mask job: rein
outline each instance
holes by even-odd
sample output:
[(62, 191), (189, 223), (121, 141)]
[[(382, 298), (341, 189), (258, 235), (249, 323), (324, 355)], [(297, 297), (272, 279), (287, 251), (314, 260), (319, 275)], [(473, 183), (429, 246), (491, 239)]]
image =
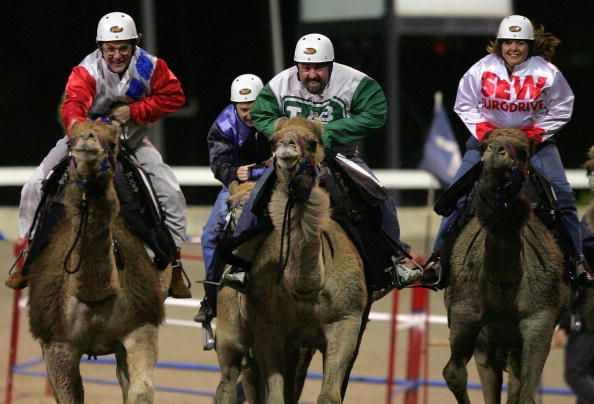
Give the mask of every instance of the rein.
[[(73, 243), (68, 252), (64, 261), (64, 270), (69, 274), (73, 274), (79, 271), (81, 266), (84, 253), (84, 243), (79, 241), (82, 236), (86, 235), (87, 230), (88, 218), (88, 205), (86, 197), (86, 192), (83, 192), (81, 200), (79, 207), (80, 216), (81, 216), (79, 225), (75, 239)], [(74, 268), (71, 267), (70, 262), (72, 254), (75, 248), (79, 242), (80, 242), (80, 247), (79, 258), (78, 262)]]
[[(288, 263), (291, 247), (291, 238), (290, 234), (291, 228), (291, 212), (295, 204), (305, 203), (310, 198), (316, 179), (320, 173), (320, 169), (310, 157), (306, 159), (303, 159), (293, 179), (288, 186), (288, 196), (284, 211), (282, 228), (281, 231), (281, 242), (279, 256), (279, 265), (277, 271), (277, 285), (281, 280), (285, 269)], [(301, 174), (305, 173), (308, 168), (310, 169), (309, 176), (310, 181), (309, 182), (307, 198), (303, 201), (298, 200), (295, 189), (295, 181)], [(287, 238), (286, 252), (285, 249), (285, 234)]]
[[(87, 181), (77, 175), (70, 178), (82, 191), (81, 201), (79, 205), (80, 221), (75, 238), (66, 256), (63, 264), (65, 272), (69, 274), (73, 274), (79, 271), (81, 267), (84, 254), (84, 244), (80, 238), (86, 236), (87, 230), (89, 210), (86, 191), (86, 187)], [(110, 152), (109, 146), (104, 137), (99, 134), (94, 134), (97, 138), (102, 147), (103, 154), (103, 158), (99, 172), (96, 176), (101, 176), (111, 168), (115, 172), (115, 158)], [(71, 264), (71, 260), (74, 250), (80, 242), (79, 260), (73, 268)], [(77, 159), (71, 148), (69, 152), (70, 161), (74, 168), (73, 173), (77, 173)]]
[(496, 188), (495, 193), (495, 206), (492, 205), (485, 197), (482, 193), (480, 193), (481, 199), (500, 214), (504, 214), (509, 209), (510, 205), (514, 203), (518, 197), (520, 192), (519, 191), (514, 193), (511, 199), (508, 198), (508, 191), (515, 185), (522, 182), (526, 176), (526, 164), (520, 160), (518, 158), (516, 149), (508, 142), (504, 142), (504, 145), (508, 152), (513, 162), (511, 173), (504, 184)]

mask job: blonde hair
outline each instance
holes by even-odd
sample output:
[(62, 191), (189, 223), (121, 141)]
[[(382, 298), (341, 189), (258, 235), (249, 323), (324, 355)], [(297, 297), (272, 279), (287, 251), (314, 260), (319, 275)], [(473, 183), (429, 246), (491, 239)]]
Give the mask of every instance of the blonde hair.
[[(547, 61), (551, 62), (556, 50), (556, 48), (562, 41), (551, 33), (546, 32), (543, 25), (534, 26), (534, 41), (527, 41), (530, 48), (529, 56), (541, 56)], [(487, 52), (500, 56), (502, 56), (501, 49), (501, 44), (503, 40), (498, 39), (490, 40), (490, 41), (486, 48)]]

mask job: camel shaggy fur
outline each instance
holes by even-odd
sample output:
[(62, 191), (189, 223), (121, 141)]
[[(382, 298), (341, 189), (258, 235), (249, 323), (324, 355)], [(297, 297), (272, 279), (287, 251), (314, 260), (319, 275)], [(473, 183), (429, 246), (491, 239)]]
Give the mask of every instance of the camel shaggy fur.
[[(30, 267), (30, 328), (33, 335), (40, 342), (49, 377), (56, 401), (60, 403), (83, 403), (84, 397), (79, 365), (82, 354), (94, 356), (115, 353), (117, 361), (117, 377), (121, 386), (125, 403), (148, 403), (154, 400), (152, 374), (157, 358), (158, 328), (164, 318), (164, 302), (171, 275), (171, 267), (159, 272), (149, 257), (142, 242), (129, 231), (118, 217), (119, 205), (113, 181), (113, 169), (118, 148), (119, 126), (98, 122), (80, 122), (72, 128), (72, 158), (68, 171), (63, 200), (65, 215), (54, 230), (48, 245)], [(119, 251), (119, 259), (114, 252), (114, 247)]]
[[(246, 305), (246, 295), (228, 287), (224, 287), (218, 291), (217, 304), (217, 323), (215, 339), (217, 356), (221, 372), (221, 377), (216, 392), (216, 401), (220, 404), (236, 404), (236, 384), (239, 376), (242, 375), (242, 384), (249, 403), (257, 403), (259, 394), (257, 388), (259, 382), (255, 364), (253, 358), (249, 355), (249, 351), (253, 346), (253, 338), (248, 317)], [(232, 217), (232, 221), (237, 221), (255, 183), (251, 182), (238, 183), (234, 181), (229, 187), (230, 195), (228, 204)]]
[(469, 403), (466, 364), (474, 354), (483, 388), (483, 397), (487, 404), (500, 403), (503, 370), (509, 370), (508, 403), (533, 403), (536, 390), (549, 350), (554, 328), (567, 304), (569, 291), (563, 277), (564, 271), (563, 257), (559, 246), (552, 234), (533, 213), (530, 204), (521, 192), (528, 156), (528, 141), (520, 130), (498, 129), (482, 142), (484, 151), (484, 166), (475, 196), (472, 201), (475, 215), (463, 229), (456, 240), (452, 251), (450, 284), (445, 293), (450, 331), (451, 356), (443, 372), (445, 380), (459, 403)]
[(328, 193), (318, 186), (318, 167), (323, 158), (322, 127), (319, 123), (299, 118), (292, 118), (280, 123), (273, 137), (274, 156), (277, 178), (268, 209), (274, 228), (264, 242), (253, 263), (247, 298), (247, 313), (253, 329), (255, 354), (266, 388), (266, 403), (295, 403), (300, 388), (297, 384), (300, 347), (318, 348), (323, 354), (324, 375), (318, 403), (341, 403), (341, 386), (355, 356), (363, 315), (368, 299), (362, 261), (356, 248), (342, 228), (330, 218), (330, 203)]

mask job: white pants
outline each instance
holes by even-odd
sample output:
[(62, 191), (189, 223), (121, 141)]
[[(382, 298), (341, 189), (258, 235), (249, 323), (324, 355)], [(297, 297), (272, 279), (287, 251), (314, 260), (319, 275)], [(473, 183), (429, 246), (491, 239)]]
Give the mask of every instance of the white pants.
[[(186, 235), (186, 223), (187, 211), (185, 198), (180, 188), (178, 181), (170, 167), (164, 163), (159, 151), (155, 148), (149, 140), (145, 138), (140, 145), (134, 152), (141, 166), (149, 176), (157, 197), (165, 215), (165, 222), (178, 248), (182, 246)], [(26, 237), (32, 224), (35, 212), (40, 202), (42, 194), (41, 187), (42, 180), (46, 178), (53, 167), (68, 154), (67, 142), (69, 138), (65, 137), (58, 141), (34, 172), (22, 189), (19, 210), (19, 219), (20, 237)]]

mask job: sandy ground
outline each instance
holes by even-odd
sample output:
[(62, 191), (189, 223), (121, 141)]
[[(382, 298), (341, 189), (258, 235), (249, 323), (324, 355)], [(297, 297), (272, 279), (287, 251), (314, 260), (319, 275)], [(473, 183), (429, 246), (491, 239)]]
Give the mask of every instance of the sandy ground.
[[(214, 403), (212, 396), (218, 383), (217, 362), (215, 351), (202, 351), (202, 331), (191, 320), (196, 312), (198, 301), (203, 295), (202, 287), (196, 283), (192, 289), (196, 300), (189, 301), (177, 300), (167, 308), (168, 323), (161, 328), (159, 361), (168, 367), (160, 367), (155, 371), (154, 382), (158, 389), (156, 396), (156, 403)], [(372, 311), (377, 318), (369, 322), (352, 375), (380, 381), (379, 383), (361, 382), (350, 382), (345, 403), (386, 403), (387, 391), (386, 385), (381, 382), (386, 376), (389, 365), (390, 323), (381, 319), (389, 314), (395, 295), (390, 294), (374, 304)], [(444, 386), (441, 371), (449, 356), (447, 341), (448, 330), (444, 323), (432, 323), (428, 328), (428, 339), (430, 343), (427, 353), (428, 377), (432, 387), (419, 391), (419, 404), (425, 396), (428, 403), (446, 404), (455, 402), (452, 395)], [(100, 379), (100, 383), (85, 382), (86, 403), (121, 403), (121, 395), (116, 383), (114, 364), (85, 363), (81, 366), (84, 378)], [(19, 374), (14, 375), (13, 403), (52, 403), (54, 398), (46, 395), (45, 378)], [(17, 363), (28, 371), (40, 374), (44, 372), (43, 363), (23, 367), (29, 361), (40, 361), (40, 347), (29, 335), (27, 309), (23, 307), (20, 311), (20, 322), (17, 355)], [(2, 286), (0, 290), (0, 299), (5, 313), (1, 318), (0, 346), (6, 347), (0, 350), (0, 380), (7, 380), (7, 369), (11, 330), (13, 292)], [(553, 349), (548, 359), (543, 376), (543, 384), (546, 388), (567, 390), (562, 377), (563, 353), (562, 349)], [(408, 361), (410, 330), (405, 329), (397, 333), (396, 366), (396, 379), (405, 378)], [(430, 293), (430, 310), (432, 315), (443, 321), (445, 312), (442, 293)], [(320, 387), (320, 380), (308, 379), (301, 402), (314, 403)], [(203, 277), (202, 261), (185, 259), (185, 266), (194, 281)], [(0, 253), (7, 271), (12, 263), (12, 242), (2, 241), (0, 245)], [(399, 313), (410, 314), (411, 290), (399, 292)], [(576, 401), (571, 396), (547, 395), (542, 398), (542, 403), (568, 404)], [(200, 245), (189, 244), (184, 249), (184, 255), (201, 255)], [(321, 372), (320, 356), (316, 355), (310, 371), (316, 373)], [(475, 384), (479, 382), (473, 364), (469, 368), (469, 382)], [(404, 402), (404, 395), (398, 388), (393, 396), (393, 403)], [(483, 402), (479, 390), (471, 390), (472, 402)], [(4, 399), (6, 392), (6, 384), (2, 384), (0, 399)], [(194, 394), (184, 394), (185, 389)]]

